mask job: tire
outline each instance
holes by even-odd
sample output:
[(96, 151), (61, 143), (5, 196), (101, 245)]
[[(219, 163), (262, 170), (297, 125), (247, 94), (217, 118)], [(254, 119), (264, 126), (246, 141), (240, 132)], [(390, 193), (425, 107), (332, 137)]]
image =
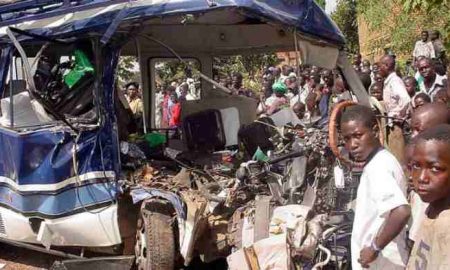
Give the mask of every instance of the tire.
[(175, 268), (176, 262), (176, 254), (174, 220), (170, 206), (158, 203), (154, 204), (152, 202), (151, 206), (152, 210), (143, 209), (138, 223), (137, 240), (135, 251), (136, 251), (136, 259), (137, 269), (142, 270), (170, 270)]

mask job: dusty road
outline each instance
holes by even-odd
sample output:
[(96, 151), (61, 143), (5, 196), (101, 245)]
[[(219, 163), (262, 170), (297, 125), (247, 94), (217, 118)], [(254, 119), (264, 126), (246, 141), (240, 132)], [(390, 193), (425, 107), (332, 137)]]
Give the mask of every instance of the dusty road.
[(49, 269), (54, 261), (60, 259), (57, 257), (48, 255), (37, 252), (31, 251), (10, 246), (4, 244), (0, 244), (0, 270), (26, 270)]
[[(53, 264), (57, 260), (61, 260), (61, 258), (37, 252), (19, 248), (3, 244), (0, 244), (0, 270), (36, 270), (49, 269)], [(207, 264), (200, 262), (199, 257), (195, 258), (190, 266), (182, 269), (187, 270), (223, 270), (227, 269), (226, 262), (224, 259), (218, 260), (214, 262)]]

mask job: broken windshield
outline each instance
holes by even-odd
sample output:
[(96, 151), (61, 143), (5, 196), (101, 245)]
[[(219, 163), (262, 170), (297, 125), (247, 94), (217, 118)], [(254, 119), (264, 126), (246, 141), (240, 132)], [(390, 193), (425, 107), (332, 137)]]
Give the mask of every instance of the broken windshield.
[[(61, 45), (47, 43), (37, 49), (36, 46), (27, 46), (25, 50), (30, 69), (31, 79), (27, 76), (27, 66), (23, 58), (15, 55), (9, 69), (9, 73), (0, 102), (2, 115), (0, 119), (0, 125), (4, 127), (29, 130), (41, 127), (45, 125), (53, 125), (58, 121), (63, 121), (75, 131), (75, 126), (86, 124), (96, 124), (98, 119), (94, 99), (95, 78), (96, 73), (94, 65), (94, 53), (90, 42), (79, 42), (62, 47)], [(30, 87), (31, 80), (34, 85)]]

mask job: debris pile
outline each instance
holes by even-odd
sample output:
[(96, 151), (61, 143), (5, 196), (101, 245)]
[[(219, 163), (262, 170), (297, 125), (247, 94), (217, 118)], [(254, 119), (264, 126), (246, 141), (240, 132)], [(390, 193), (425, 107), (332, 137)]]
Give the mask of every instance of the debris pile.
[[(312, 266), (325, 260), (330, 260), (329, 249), (325, 248), (324, 232), (335, 225), (330, 223), (337, 210), (346, 210), (339, 197), (340, 192), (335, 184), (333, 170), (335, 163), (334, 157), (328, 146), (327, 132), (320, 129), (288, 124), (277, 126), (269, 119), (262, 119), (240, 130), (242, 144), (239, 149), (215, 152), (188, 151), (184, 152), (169, 148), (165, 149), (165, 160), (154, 160), (148, 161), (138, 169), (129, 170), (128, 178), (150, 195), (140, 197), (140, 200), (158, 197), (166, 197), (169, 192), (183, 203), (176, 212), (178, 219), (180, 253), (186, 265), (197, 255), (206, 263), (226, 256), (230, 269), (290, 269), (293, 264), (299, 267)], [(255, 140), (261, 142), (256, 146), (245, 137), (243, 130), (250, 131), (256, 128), (263, 131)], [(348, 220), (345, 214), (340, 223)]]

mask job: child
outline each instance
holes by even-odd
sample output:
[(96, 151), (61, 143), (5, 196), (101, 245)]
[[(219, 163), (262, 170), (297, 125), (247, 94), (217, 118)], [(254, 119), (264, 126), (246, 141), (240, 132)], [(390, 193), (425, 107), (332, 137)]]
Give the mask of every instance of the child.
[(405, 226), (410, 215), (410, 210), (406, 198), (406, 180), (401, 166), (395, 157), (381, 146), (378, 136), (377, 122), (374, 114), (368, 106), (356, 105), (347, 108), (343, 113), (340, 122), (340, 126), (344, 140), (346, 149), (354, 160), (364, 165), (357, 193), (355, 215), (351, 239), (352, 270), (365, 268), (376, 269), (404, 269), (408, 259), (405, 237), (406, 237)]
[(306, 108), (305, 104), (301, 102), (296, 102), (292, 108), (292, 109), (296, 115), (300, 120), (304, 118), (305, 114)]
[(319, 95), (317, 92), (310, 92), (307, 97), (305, 102), (305, 106), (306, 108), (304, 116), (304, 120), (308, 122), (308, 121), (312, 121), (319, 117), (320, 116), (320, 112), (317, 106)]
[[(425, 105), (414, 111), (412, 115), (411, 126), (412, 131), (411, 134), (412, 140), (424, 131), (439, 125), (448, 123), (447, 109), (446, 106), (438, 103), (431, 103)], [(427, 204), (422, 201), (416, 192), (413, 189), (410, 194), (411, 214), (411, 222), (409, 230), (409, 239), (413, 241), (417, 241), (417, 237), (420, 224), (424, 218), (425, 210), (428, 206)], [(406, 157), (408, 169), (408, 175), (410, 175), (411, 162), (414, 152), (414, 146), (411, 142), (406, 149)]]
[(171, 116), (171, 110), (170, 108), (172, 104), (171, 97), (172, 93), (176, 92), (176, 88), (172, 86), (168, 86), (165, 91), (162, 107), (162, 117), (161, 126), (162, 128), (166, 128), (169, 127), (169, 123)]
[(179, 102), (176, 92), (173, 92), (170, 97), (172, 104), (172, 105), (170, 108), (171, 112), (170, 113), (169, 127), (171, 128), (175, 128), (179, 126), (180, 125), (181, 111), (181, 105)]
[(413, 248), (407, 269), (450, 269), (450, 260), (448, 257), (450, 253), (450, 217), (450, 125), (446, 124), (437, 126), (426, 130), (417, 136), (414, 142), (414, 149), (411, 164), (411, 174), (413, 181), (415, 190), (423, 201), (430, 204), (426, 210), (426, 215), (420, 226), (418, 237)]
[(421, 107), (426, 104), (431, 103), (431, 99), (427, 94), (423, 93), (419, 93), (414, 97), (413, 102), (414, 100), (413, 106), (415, 110)]
[(414, 77), (410, 76), (403, 78), (403, 80), (405, 85), (406, 91), (407, 89), (408, 94), (411, 98), (414, 97), (415, 94), (417, 89), (417, 82)]
[(446, 89), (445, 89), (441, 87), (437, 87), (436, 93), (434, 97), (434, 102), (438, 103), (442, 103), (446, 105), (448, 104), (449, 98)]
[(375, 82), (370, 88), (370, 95), (374, 97), (379, 101), (382, 101), (383, 99), (383, 83), (379, 82)]

